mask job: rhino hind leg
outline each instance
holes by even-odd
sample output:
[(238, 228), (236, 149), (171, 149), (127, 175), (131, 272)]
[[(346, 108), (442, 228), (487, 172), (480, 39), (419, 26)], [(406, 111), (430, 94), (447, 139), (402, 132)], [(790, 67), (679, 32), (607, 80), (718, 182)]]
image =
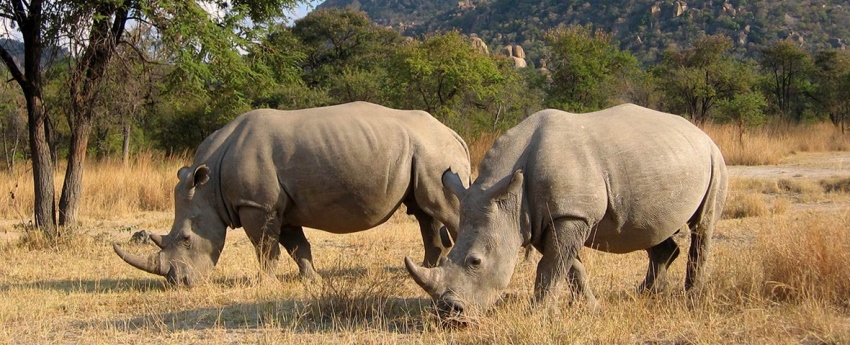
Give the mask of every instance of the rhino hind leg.
[(413, 215), (417, 220), (419, 224), (425, 252), (423, 262), (424, 267), (432, 267), (436, 266), (440, 258), (447, 255), (452, 246), (451, 239), (446, 228), (443, 224), (420, 208), (415, 202), (409, 201), (405, 203), (407, 209), (407, 213)]
[(672, 262), (677, 258), (680, 253), (680, 249), (671, 236), (659, 244), (647, 249), (649, 260), (649, 265), (644, 282), (640, 286), (638, 291), (642, 292), (657, 293), (663, 291), (665, 287), (667, 270)]
[(267, 211), (255, 208), (244, 208), (239, 210), (239, 216), (241, 220), (246, 234), (254, 245), (256, 254), (260, 265), (261, 278), (276, 279), (275, 272), (280, 255), (279, 237), (281, 228), (279, 218)]
[(319, 276), (315, 270), (312, 257), (311, 246), (305, 235), (301, 226), (285, 226), (281, 229), (280, 242), (281, 244), (296, 263), (298, 265), (300, 276), (309, 279), (318, 279)]
[(710, 251), (712, 235), (720, 218), (728, 191), (728, 178), (726, 168), (718, 149), (715, 146), (712, 158), (712, 178), (700, 208), (688, 224), (692, 230), (691, 235), (691, 244), (688, 254), (688, 259), (685, 282), (685, 289), (689, 290), (703, 283), (708, 255)]

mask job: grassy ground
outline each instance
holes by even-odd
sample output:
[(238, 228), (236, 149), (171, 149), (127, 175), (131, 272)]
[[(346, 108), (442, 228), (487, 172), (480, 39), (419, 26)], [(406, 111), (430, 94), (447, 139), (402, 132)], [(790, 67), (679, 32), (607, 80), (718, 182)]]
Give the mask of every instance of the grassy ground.
[[(250, 243), (241, 230), (230, 230), (221, 260), (206, 285), (191, 289), (166, 288), (163, 279), (129, 267), (114, 254), (109, 246), (116, 240), (133, 253), (153, 253), (155, 246), (127, 243), (132, 232), (143, 229), (164, 233), (171, 225), (171, 190), (182, 159), (168, 160), (152, 156), (142, 157), (126, 168), (115, 164), (92, 165), (85, 176), (87, 199), (81, 211), (82, 227), (66, 231), (57, 243), (46, 243), (36, 232), (24, 232), (27, 183), (25, 173), (1, 175), (0, 187), (10, 189), (17, 180), (16, 197), (3, 200), (9, 206), (0, 227), (0, 343), (161, 343), (165, 342), (226, 344), (233, 343), (446, 343), (609, 343), (688, 344), (694, 343), (817, 344), (850, 343), (850, 213), (850, 175), (829, 176), (800, 169), (850, 154), (799, 154), (778, 160), (789, 175), (745, 174), (736, 166), (726, 215), (715, 232), (708, 285), (693, 295), (686, 295), (682, 287), (685, 263), (682, 256), (672, 267), (669, 292), (654, 297), (634, 293), (645, 272), (646, 253), (615, 255), (585, 249), (582, 254), (603, 309), (591, 314), (580, 303), (570, 306), (566, 300), (555, 306), (535, 307), (529, 304), (537, 253), (519, 263), (504, 301), (475, 326), (461, 330), (442, 329), (430, 311), (430, 301), (403, 269), (402, 257), (422, 258), (421, 240), (414, 219), (400, 214), (376, 229), (351, 235), (333, 235), (309, 229), (308, 234), (322, 282), (299, 281), (295, 264), (284, 259), (277, 270), (278, 282), (256, 281), (257, 263)], [(684, 248), (689, 242), (684, 236), (677, 241)]]

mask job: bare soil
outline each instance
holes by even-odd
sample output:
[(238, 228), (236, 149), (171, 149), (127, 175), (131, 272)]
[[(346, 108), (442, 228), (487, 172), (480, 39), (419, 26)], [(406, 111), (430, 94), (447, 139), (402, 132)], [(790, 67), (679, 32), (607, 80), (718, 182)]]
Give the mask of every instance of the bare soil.
[(800, 153), (784, 158), (779, 164), (773, 165), (749, 166), (732, 166), (728, 167), (729, 172), (732, 177), (745, 178), (762, 178), (766, 179), (779, 178), (804, 178), (815, 179), (839, 177), (850, 177), (850, 152), (820, 152), (818, 153)]

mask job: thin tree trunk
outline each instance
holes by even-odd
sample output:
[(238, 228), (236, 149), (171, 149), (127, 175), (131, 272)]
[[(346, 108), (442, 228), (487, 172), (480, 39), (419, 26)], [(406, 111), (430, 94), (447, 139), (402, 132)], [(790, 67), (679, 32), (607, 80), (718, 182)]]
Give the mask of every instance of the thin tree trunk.
[(129, 165), (129, 158), (130, 142), (131, 126), (132, 122), (128, 119), (125, 119), (123, 131), (122, 159), (123, 165), (127, 168)]
[(35, 226), (41, 229), (50, 237), (56, 236), (56, 215), (54, 181), (54, 166), (47, 139), (46, 130), (46, 116), (40, 96), (31, 94), (25, 96), (27, 100), (29, 137), (32, 159), (34, 186), (34, 208)]
[(89, 136), (91, 129), (91, 123), (89, 119), (85, 117), (80, 117), (74, 123), (69, 154), (68, 163), (59, 205), (60, 210), (59, 219), (59, 224), (63, 226), (76, 224), (77, 220), (77, 213), (82, 187), (82, 180)]

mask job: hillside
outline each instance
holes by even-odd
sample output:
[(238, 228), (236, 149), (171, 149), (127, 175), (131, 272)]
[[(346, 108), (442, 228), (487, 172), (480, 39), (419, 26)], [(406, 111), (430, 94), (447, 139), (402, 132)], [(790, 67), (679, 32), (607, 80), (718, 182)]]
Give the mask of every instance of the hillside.
[(365, 11), (376, 23), (398, 28), (410, 36), (434, 31), (456, 29), (467, 34), (475, 33), (487, 43), (491, 51), (498, 51), (503, 45), (514, 44), (522, 45), (528, 54), (530, 63), (538, 65), (545, 54), (541, 40), (545, 31), (560, 24), (588, 24), (615, 34), (623, 49), (627, 49), (644, 62), (656, 62), (664, 50), (680, 47), (688, 47), (694, 39), (704, 35), (723, 34), (735, 38), (738, 55), (755, 57), (760, 47), (782, 39), (791, 39), (811, 51), (836, 48), (845, 50), (850, 31), (850, 0), (777, 0), (759, 1), (737, 0), (689, 0), (685, 1), (629, 0), (600, 0), (596, 1), (558, 0), (328, 0), (317, 8), (349, 7)]

